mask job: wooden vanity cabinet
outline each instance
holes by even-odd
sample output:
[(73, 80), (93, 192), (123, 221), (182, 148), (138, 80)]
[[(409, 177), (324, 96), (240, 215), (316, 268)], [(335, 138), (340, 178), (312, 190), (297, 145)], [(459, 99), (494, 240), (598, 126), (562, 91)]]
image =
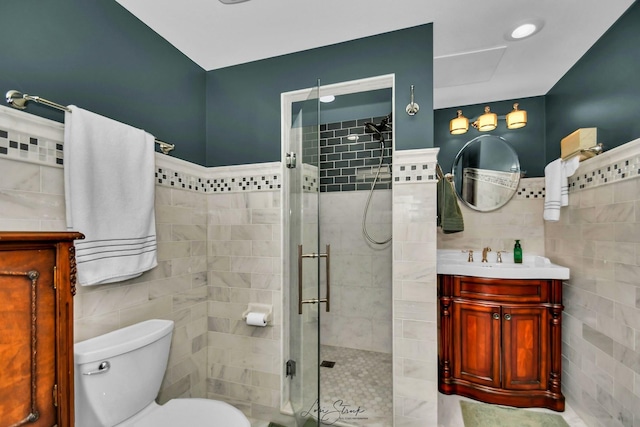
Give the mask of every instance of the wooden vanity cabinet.
[(0, 427), (16, 426), (51, 427), (73, 427), (74, 419), (73, 392), (73, 297), (75, 293), (76, 270), (74, 240), (84, 238), (83, 234), (70, 232), (0, 232)]
[(458, 394), (484, 402), (519, 407), (543, 407), (558, 411), (564, 411), (564, 397), (561, 392), (561, 340), (562, 280), (499, 279), (449, 275), (438, 275), (439, 322), (438, 327), (439, 350), (439, 391), (445, 394)]

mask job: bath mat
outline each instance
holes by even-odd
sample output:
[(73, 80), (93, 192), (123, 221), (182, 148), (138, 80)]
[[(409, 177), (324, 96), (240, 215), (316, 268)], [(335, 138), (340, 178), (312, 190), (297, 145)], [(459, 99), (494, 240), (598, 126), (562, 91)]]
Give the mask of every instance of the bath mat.
[(460, 401), (464, 423), (464, 427), (511, 427), (515, 426), (522, 427), (570, 427), (560, 415), (525, 410), (464, 401)]
[[(303, 427), (314, 427), (317, 425), (316, 421), (312, 419), (308, 419), (305, 423)], [(274, 422), (270, 422), (268, 426), (269, 427), (285, 427), (285, 426)]]

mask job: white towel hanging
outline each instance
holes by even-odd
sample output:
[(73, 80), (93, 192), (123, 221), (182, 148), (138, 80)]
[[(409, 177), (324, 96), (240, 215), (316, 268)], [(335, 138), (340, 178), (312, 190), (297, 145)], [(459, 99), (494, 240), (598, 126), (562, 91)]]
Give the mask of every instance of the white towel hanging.
[(69, 106), (71, 111), (65, 114), (64, 168), (67, 229), (84, 232), (86, 239), (75, 243), (79, 285), (94, 285), (120, 281), (135, 277), (157, 265), (154, 199), (155, 180), (154, 137), (144, 131), (74, 106)]
[(545, 197), (543, 218), (548, 221), (558, 221), (560, 217), (560, 211), (562, 206), (567, 206), (569, 202), (568, 193), (568, 178), (574, 174), (579, 165), (579, 157), (573, 157), (565, 161), (558, 159), (548, 164), (545, 168)]

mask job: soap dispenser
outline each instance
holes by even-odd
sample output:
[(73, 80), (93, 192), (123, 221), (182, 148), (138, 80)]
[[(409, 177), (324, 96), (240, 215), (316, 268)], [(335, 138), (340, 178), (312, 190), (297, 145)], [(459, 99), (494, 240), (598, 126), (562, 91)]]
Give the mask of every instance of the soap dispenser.
[(515, 240), (514, 251), (514, 263), (522, 263), (522, 249), (520, 244), (520, 240)]

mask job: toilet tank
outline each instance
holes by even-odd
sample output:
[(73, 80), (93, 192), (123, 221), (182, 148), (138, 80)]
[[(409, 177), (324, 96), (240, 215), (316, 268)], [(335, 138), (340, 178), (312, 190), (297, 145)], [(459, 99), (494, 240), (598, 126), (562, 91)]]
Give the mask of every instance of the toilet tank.
[(113, 426), (131, 417), (152, 403), (158, 394), (167, 364), (174, 321), (154, 319), (146, 321), (74, 344), (75, 372), (75, 421), (77, 427)]

